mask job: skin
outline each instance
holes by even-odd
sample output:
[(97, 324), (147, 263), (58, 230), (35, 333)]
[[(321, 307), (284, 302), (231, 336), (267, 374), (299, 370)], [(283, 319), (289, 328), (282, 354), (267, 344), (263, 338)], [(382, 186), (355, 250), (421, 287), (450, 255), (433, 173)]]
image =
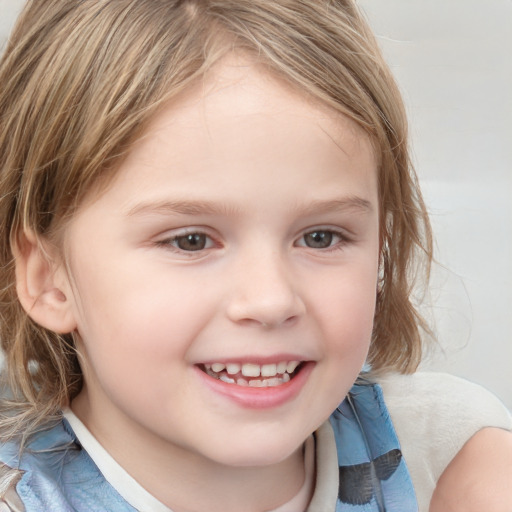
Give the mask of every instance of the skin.
[[(305, 439), (324, 422), (347, 393), (365, 361), (372, 332), (378, 271), (379, 229), (376, 163), (369, 138), (351, 121), (303, 98), (250, 62), (233, 56), (211, 71), (202, 84), (163, 109), (122, 165), (108, 191), (85, 202), (66, 228), (63, 263), (50, 270), (55, 308), (60, 311), (61, 326), (53, 319), (53, 329), (76, 330), (86, 384), (71, 407), (99, 441), (126, 470), (154, 496), (175, 511), (257, 511), (273, 509), (296, 495), (304, 480), (302, 449)], [(307, 361), (310, 369), (297, 395), (275, 406), (254, 408), (240, 404), (206, 386), (199, 365), (210, 362), (237, 361), (265, 362), (284, 359)], [(311, 246), (311, 233), (317, 231), (329, 242), (322, 246)], [(190, 250), (185, 236), (195, 234), (200, 250)], [(39, 315), (40, 323), (51, 314)]]
[(468, 441), (451, 462), (441, 476), (434, 492), (430, 507), (430, 512), (502, 512), (512, 512), (512, 433), (507, 431), (495, 428), (486, 428), (476, 434)]

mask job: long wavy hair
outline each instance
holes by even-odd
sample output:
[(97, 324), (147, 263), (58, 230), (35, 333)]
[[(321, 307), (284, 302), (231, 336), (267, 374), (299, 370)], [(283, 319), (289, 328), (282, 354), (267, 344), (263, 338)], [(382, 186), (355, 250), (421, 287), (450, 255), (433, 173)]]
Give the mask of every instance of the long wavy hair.
[(14, 257), (23, 232), (29, 230), (42, 240), (58, 242), (58, 236), (92, 187), (107, 186), (122, 160), (160, 106), (198, 80), (228, 52), (239, 51), (251, 55), (269, 71), (299, 90), (353, 120), (370, 135), (379, 163), (380, 230), (381, 244), (379, 283), (373, 335), (368, 360), (374, 369), (392, 368), (404, 373), (415, 371), (422, 353), (422, 331), (428, 329), (412, 299), (416, 279), (427, 280), (432, 256), (431, 230), (408, 150), (407, 122), (400, 93), (363, 15), (352, 0), (49, 0), (28, 2), (16, 24), (0, 63), (0, 338), (5, 357), (4, 375), (9, 389), (1, 409), (0, 436), (5, 439), (22, 432), (25, 437), (45, 423), (74, 398), (82, 387), (82, 375), (72, 337), (51, 332), (34, 323), (21, 306), (17, 298)]

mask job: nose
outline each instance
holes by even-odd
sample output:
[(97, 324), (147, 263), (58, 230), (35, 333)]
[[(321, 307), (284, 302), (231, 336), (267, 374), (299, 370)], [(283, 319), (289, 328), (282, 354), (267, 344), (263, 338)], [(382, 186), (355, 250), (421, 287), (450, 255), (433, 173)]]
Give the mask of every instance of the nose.
[(241, 324), (253, 324), (268, 328), (294, 324), (305, 312), (305, 304), (298, 290), (298, 284), (294, 278), (290, 267), (277, 252), (264, 254), (261, 250), (247, 258), (242, 259), (232, 277), (232, 292), (227, 309), (227, 315), (231, 321)]

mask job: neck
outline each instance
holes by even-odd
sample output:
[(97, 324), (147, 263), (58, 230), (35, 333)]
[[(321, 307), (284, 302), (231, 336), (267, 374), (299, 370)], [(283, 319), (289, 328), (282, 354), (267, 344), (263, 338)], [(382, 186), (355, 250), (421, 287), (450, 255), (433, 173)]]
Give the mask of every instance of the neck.
[(236, 468), (220, 465), (213, 462), (205, 463), (199, 460), (181, 459), (182, 464), (176, 472), (176, 466), (167, 467), (167, 475), (173, 474), (175, 485), (170, 487), (167, 478), (155, 480), (151, 493), (175, 512), (197, 512), (207, 510), (214, 512), (260, 512), (274, 509), (293, 498), (299, 491), (304, 481), (304, 466), (302, 448), (286, 460), (269, 466)]

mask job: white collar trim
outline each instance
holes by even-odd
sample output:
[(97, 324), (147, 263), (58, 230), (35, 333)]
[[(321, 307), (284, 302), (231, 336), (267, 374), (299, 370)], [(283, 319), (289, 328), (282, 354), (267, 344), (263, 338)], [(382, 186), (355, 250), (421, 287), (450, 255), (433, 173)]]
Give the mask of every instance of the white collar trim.
[(63, 411), (63, 415), (69, 423), (80, 443), (86, 451), (110, 485), (133, 507), (141, 512), (171, 512), (173, 511), (158, 500), (145, 489), (116, 462), (112, 456), (108, 453), (76, 415), (68, 408)]

